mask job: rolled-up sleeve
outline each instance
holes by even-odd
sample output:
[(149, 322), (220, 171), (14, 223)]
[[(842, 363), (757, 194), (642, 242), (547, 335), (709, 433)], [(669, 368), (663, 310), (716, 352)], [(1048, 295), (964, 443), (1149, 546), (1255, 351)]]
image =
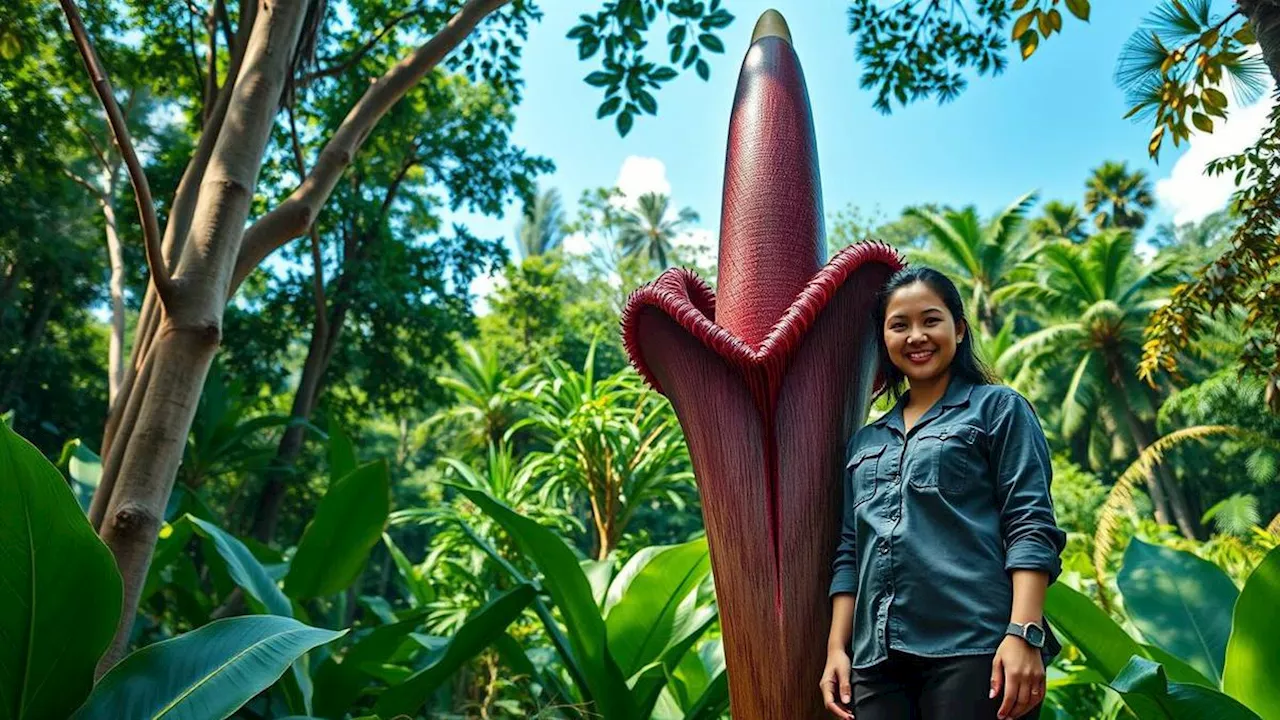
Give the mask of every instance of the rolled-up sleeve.
[(1066, 542), (1066, 533), (1057, 526), (1050, 491), (1052, 471), (1048, 446), (1038, 419), (1028, 401), (1013, 391), (1006, 393), (996, 407), (996, 414), (991, 429), (991, 461), (995, 476), (1002, 530), (1006, 551), (1005, 571), (1020, 569), (1043, 571), (1048, 574), (1051, 585), (1061, 573), (1061, 555)]
[(854, 490), (850, 478), (850, 474), (847, 470), (842, 474), (843, 482), (843, 520), (838, 543), (832, 565), (833, 575), (828, 596), (833, 596), (840, 593), (855, 593), (857, 584), (856, 517), (854, 511)]

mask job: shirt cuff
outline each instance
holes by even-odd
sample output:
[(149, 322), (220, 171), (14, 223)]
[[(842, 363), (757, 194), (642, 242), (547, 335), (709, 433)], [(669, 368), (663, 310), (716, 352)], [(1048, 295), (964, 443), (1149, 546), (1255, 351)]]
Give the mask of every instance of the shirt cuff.
[(837, 572), (834, 576), (830, 586), (829, 597), (833, 596), (839, 593), (854, 593), (856, 590), (856, 580), (855, 573), (850, 569), (845, 569)]
[(1005, 568), (1007, 572), (1020, 569), (1041, 571), (1047, 573), (1050, 585), (1057, 579), (1061, 571), (1061, 562), (1059, 554), (1052, 548), (1043, 543), (1029, 539), (1020, 541), (1009, 547), (1006, 557)]

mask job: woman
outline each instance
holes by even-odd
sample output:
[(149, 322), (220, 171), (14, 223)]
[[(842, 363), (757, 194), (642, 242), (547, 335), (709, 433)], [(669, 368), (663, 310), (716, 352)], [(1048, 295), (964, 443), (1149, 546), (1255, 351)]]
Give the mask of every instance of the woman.
[(833, 615), (828, 642), (828, 662), (820, 683), (827, 708), (839, 718), (863, 720), (954, 720), (1038, 717), (1045, 690), (1045, 667), (1061, 648), (1041, 618), (1046, 587), (1056, 579), (1066, 535), (1056, 525), (1049, 492), (1051, 472), (1047, 443), (1030, 403), (1012, 389), (995, 383), (976, 355), (956, 285), (939, 272), (921, 267), (902, 270), (889, 279), (878, 301), (881, 361), (887, 388), (898, 401), (891, 411), (854, 434), (848, 445), (843, 529), (833, 564)]

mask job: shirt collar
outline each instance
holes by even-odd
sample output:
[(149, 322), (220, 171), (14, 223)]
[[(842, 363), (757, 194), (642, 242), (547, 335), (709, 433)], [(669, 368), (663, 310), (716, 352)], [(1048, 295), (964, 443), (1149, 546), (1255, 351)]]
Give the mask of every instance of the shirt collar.
[[(945, 409), (962, 406), (968, 404), (973, 387), (973, 383), (962, 377), (953, 376), (950, 380), (942, 398), (921, 417), (916, 426), (917, 427), (935, 418)], [(905, 393), (891, 409), (871, 424), (881, 427), (889, 426), (901, 433), (904, 428), (902, 413), (908, 397)]]

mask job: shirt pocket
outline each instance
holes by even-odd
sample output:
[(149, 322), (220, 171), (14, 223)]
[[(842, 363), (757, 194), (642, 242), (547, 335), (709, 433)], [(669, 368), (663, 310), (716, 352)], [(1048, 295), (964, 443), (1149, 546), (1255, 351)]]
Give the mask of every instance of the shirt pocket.
[(937, 487), (941, 493), (949, 495), (963, 494), (974, 482), (973, 473), (981, 467), (978, 456), (979, 450), (977, 443), (980, 428), (965, 423), (926, 428), (916, 438), (917, 445), (915, 451), (918, 456), (909, 481), (914, 487), (921, 488)]
[(860, 505), (873, 497), (876, 490), (879, 473), (879, 463), (886, 450), (887, 445), (874, 445), (861, 448), (853, 454), (846, 467), (853, 488), (854, 498), (854, 507)]

